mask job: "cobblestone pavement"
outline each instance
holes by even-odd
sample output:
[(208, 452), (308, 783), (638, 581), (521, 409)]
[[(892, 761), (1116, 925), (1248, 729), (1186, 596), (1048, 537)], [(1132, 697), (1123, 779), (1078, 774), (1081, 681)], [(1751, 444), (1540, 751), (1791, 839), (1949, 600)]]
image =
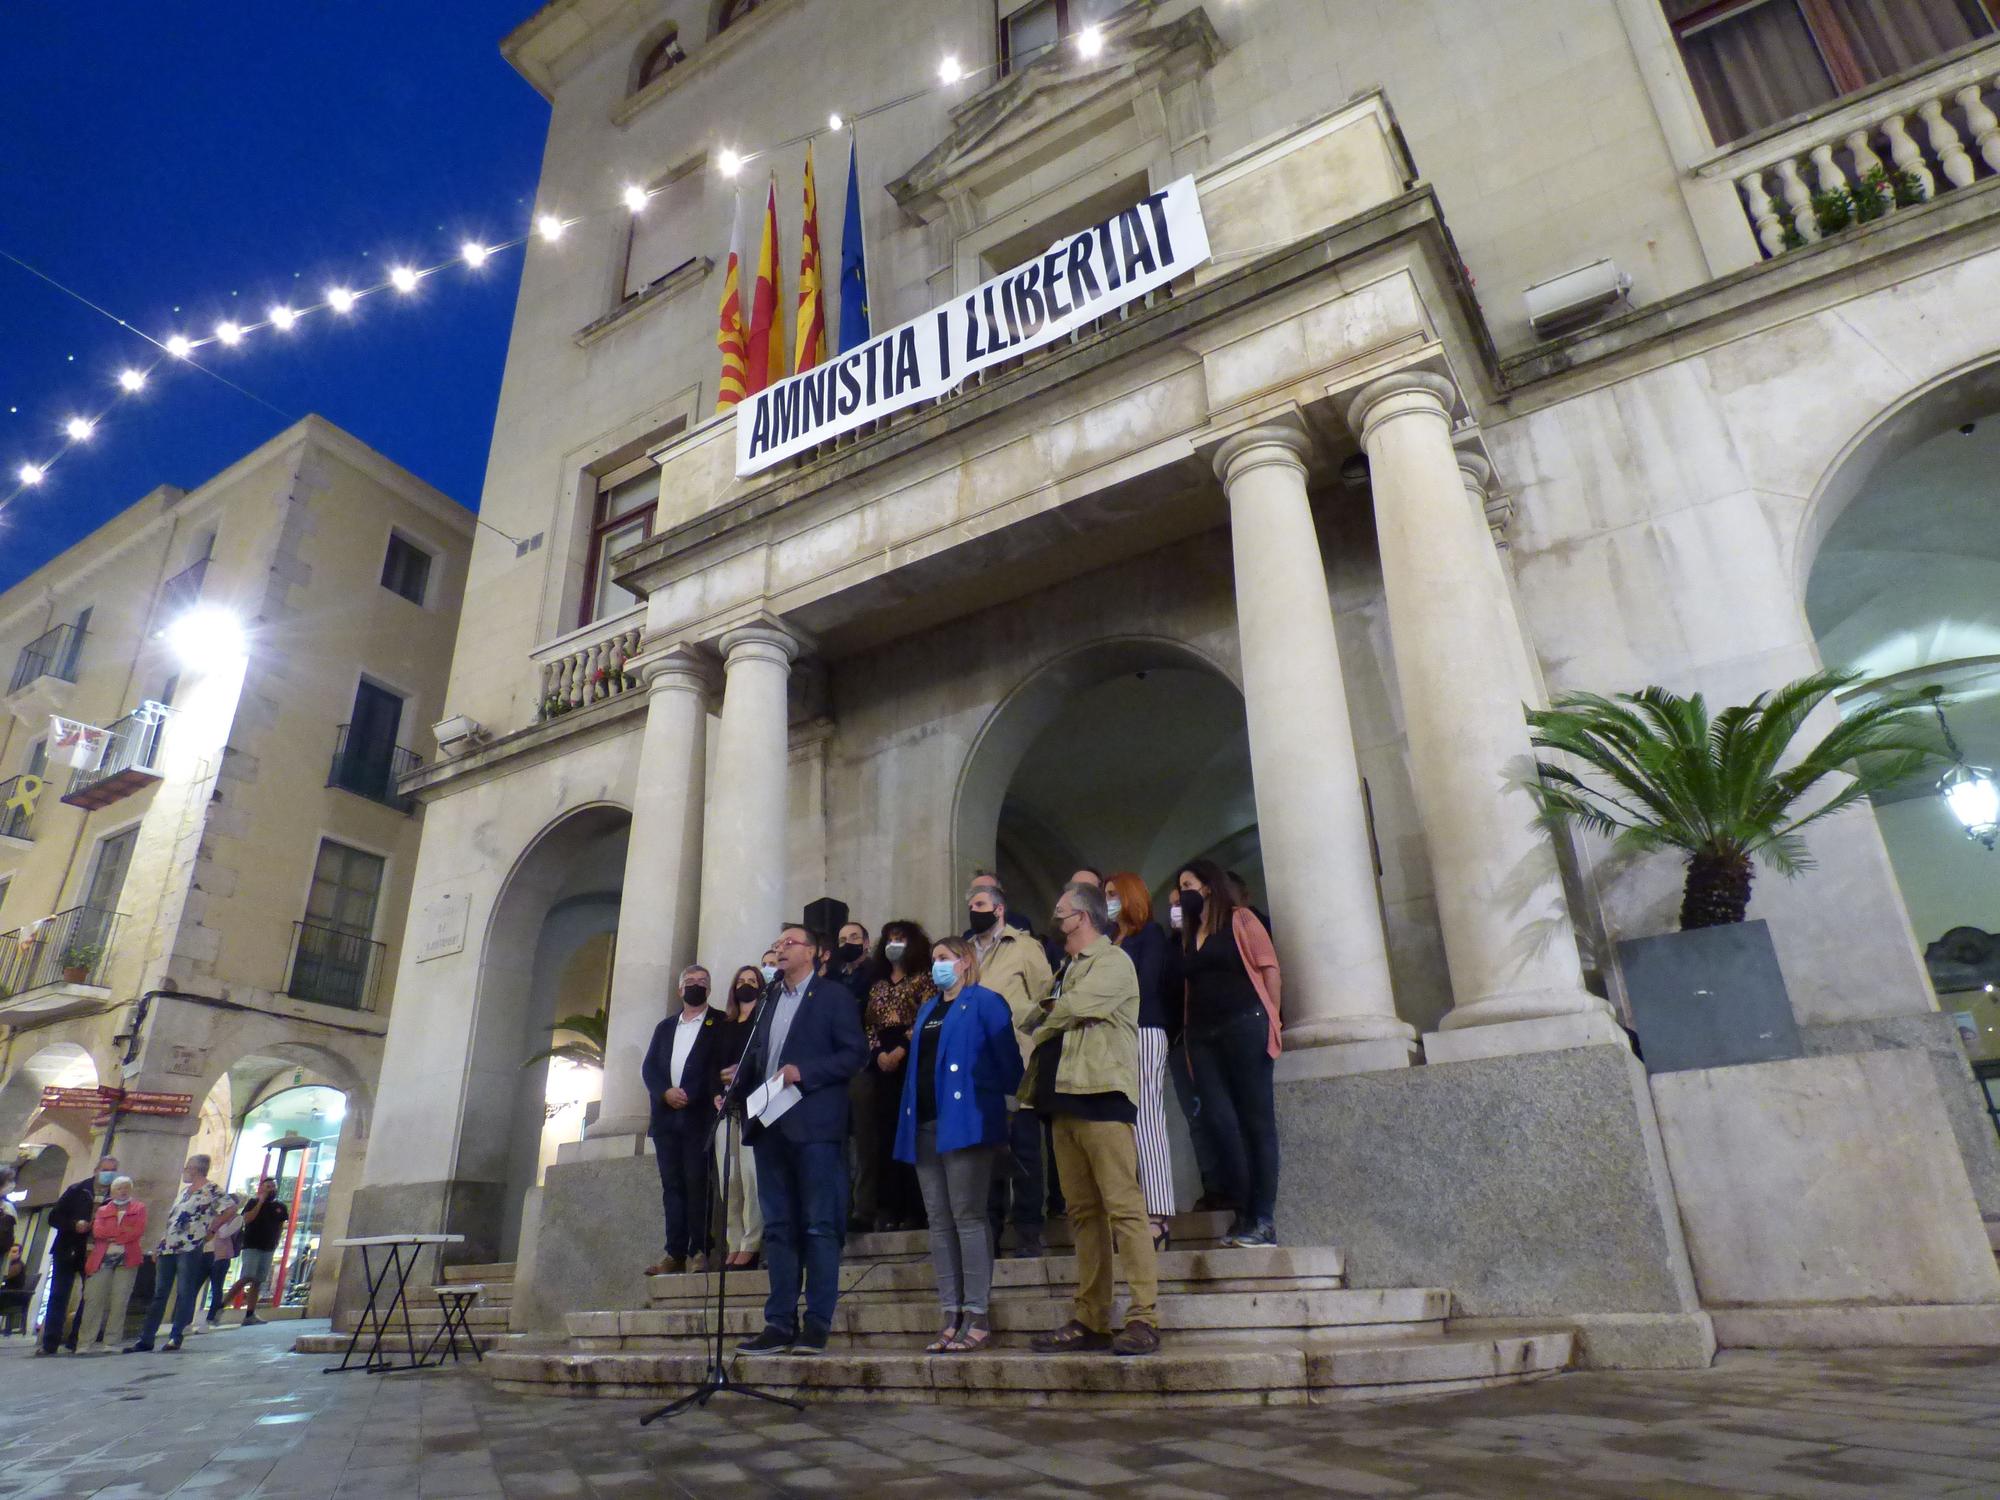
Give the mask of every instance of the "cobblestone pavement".
[(1615, 1500), (1677, 1500), (1713, 1496), (1786, 1496), (1822, 1500), (2000, 1496), (2000, 1351), (1955, 1351), (1726, 1356), (1706, 1373), (1576, 1374), (1521, 1387), (1402, 1403), (1318, 1408), (1108, 1415), (827, 1405), (797, 1414), (728, 1396), (690, 1418), (641, 1430), (636, 1419), (649, 1403), (499, 1396), (470, 1372), (323, 1376), (324, 1358), (290, 1355), (295, 1323), (193, 1337), (182, 1354), (29, 1358), (25, 1339), (0, 1339), (0, 1497), (296, 1496), (296, 1500), (505, 1497), (956, 1496), (1227, 1496), (1600, 1497)]

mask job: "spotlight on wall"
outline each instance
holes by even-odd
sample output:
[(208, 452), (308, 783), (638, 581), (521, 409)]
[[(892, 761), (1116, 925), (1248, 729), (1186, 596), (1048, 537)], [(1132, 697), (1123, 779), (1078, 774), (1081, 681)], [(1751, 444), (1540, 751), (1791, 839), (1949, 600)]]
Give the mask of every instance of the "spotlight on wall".
[(195, 671), (214, 670), (242, 657), (245, 652), (245, 638), (242, 624), (233, 612), (216, 606), (197, 606), (176, 618), (165, 630), (167, 643), (186, 668)]

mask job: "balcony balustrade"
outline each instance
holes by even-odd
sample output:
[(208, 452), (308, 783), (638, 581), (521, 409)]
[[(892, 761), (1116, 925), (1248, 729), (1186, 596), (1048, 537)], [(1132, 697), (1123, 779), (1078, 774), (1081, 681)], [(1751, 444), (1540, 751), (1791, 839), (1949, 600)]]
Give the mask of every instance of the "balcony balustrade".
[(639, 652), (643, 615), (635, 612), (593, 626), (594, 636), (579, 632), (548, 648), (536, 653), (541, 677), (536, 721), (542, 722), (639, 690), (638, 677), (625, 671), (625, 664)]
[(285, 993), (293, 998), (356, 1011), (374, 1011), (386, 944), (321, 923), (303, 920), (292, 923), (294, 930)]
[(9, 694), (16, 693), (43, 677), (53, 677), (72, 684), (75, 680), (84, 632), (71, 622), (50, 629), (20, 650), (10, 683)]
[(39, 799), (45, 787), (44, 777), (28, 773), (23, 773), (0, 783), (0, 837), (30, 842), (34, 837), (34, 820)]
[(0, 937), (0, 1014), (10, 1018), (22, 1012), (43, 1009), (32, 1003), (15, 1004), (16, 999), (60, 984), (74, 986), (101, 986), (121, 915), (114, 911), (79, 905)]
[(166, 705), (148, 700), (137, 709), (108, 726), (109, 737), (95, 766), (74, 770), (61, 801), (91, 811), (121, 800), (161, 779), (157, 764), (171, 710)]
[(404, 747), (356, 740), (351, 725), (341, 725), (338, 730), (326, 785), (362, 796), (404, 813), (411, 812), (414, 801), (397, 790), (400, 779), (423, 766), (423, 759)]

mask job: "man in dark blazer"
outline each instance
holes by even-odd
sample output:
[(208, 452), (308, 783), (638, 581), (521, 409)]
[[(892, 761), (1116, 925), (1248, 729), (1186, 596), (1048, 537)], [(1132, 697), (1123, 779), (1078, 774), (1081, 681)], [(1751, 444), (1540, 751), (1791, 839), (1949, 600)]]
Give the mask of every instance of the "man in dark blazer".
[[(787, 925), (774, 946), (780, 972), (760, 1010), (761, 1022), (732, 1081), (730, 1099), (744, 1098), (778, 1074), (801, 1091), (801, 1098), (768, 1128), (752, 1119), (745, 1130), (757, 1163), (759, 1205), (764, 1219), (763, 1253), (770, 1284), (763, 1332), (737, 1346), (747, 1352), (815, 1353), (825, 1349), (835, 1307), (847, 1211), (848, 1173), (846, 1150), (849, 1081), (866, 1062), (867, 1049), (854, 996), (836, 981), (817, 974), (817, 961), (825, 941), (802, 926)], [(806, 1306), (802, 1325), (798, 1314), (802, 1281)]]
[(718, 1016), (709, 1006), (710, 978), (707, 969), (694, 964), (680, 978), (680, 1007), (657, 1026), (642, 1067), (651, 1107), (650, 1128), (661, 1179), (665, 1235), (664, 1257), (647, 1270), (648, 1276), (705, 1270), (709, 1216), (708, 1191), (709, 1132), (715, 1113), (708, 1081), (713, 1075), (712, 1048), (719, 1045)]

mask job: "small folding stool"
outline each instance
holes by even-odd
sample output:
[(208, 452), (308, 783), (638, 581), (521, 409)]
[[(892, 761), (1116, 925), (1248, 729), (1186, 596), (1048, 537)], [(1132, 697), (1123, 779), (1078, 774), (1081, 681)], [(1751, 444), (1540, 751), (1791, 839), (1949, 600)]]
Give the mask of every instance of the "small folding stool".
[(476, 1283), (433, 1286), (442, 1311), (442, 1323), (425, 1350), (424, 1361), (428, 1362), (442, 1340), (450, 1357), (456, 1363), (462, 1356), (459, 1349), (460, 1335), (476, 1361), (483, 1362), (483, 1356), (468, 1321), (468, 1314), (485, 1290), (484, 1284)]

